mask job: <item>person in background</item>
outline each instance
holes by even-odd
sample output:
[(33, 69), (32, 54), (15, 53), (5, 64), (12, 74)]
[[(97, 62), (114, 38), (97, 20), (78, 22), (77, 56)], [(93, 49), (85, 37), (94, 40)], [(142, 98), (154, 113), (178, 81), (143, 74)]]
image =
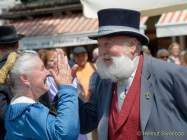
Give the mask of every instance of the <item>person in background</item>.
[(148, 45), (149, 40), (147, 36), (141, 33), (139, 29), (140, 21), (140, 12), (134, 10), (114, 8), (109, 8), (107, 9), (103, 9), (98, 12), (99, 29), (97, 33), (88, 37), (91, 39), (98, 40), (99, 56), (96, 61), (97, 71), (100, 76), (101, 80), (97, 83), (95, 92), (91, 96), (90, 100), (86, 103), (79, 101), (80, 129), (81, 133), (85, 134), (97, 128), (98, 136), (98, 140), (186, 140), (187, 138), (186, 131), (187, 133), (187, 77), (187, 69), (178, 65), (171, 63), (166, 63), (150, 56), (151, 55), (142, 54), (142, 45)]
[(180, 54), (180, 59), (181, 65), (187, 67), (187, 51), (185, 50), (183, 50)]
[(99, 56), (99, 50), (100, 49), (96, 48), (94, 50), (93, 48), (92, 55), (92, 63), (95, 63), (97, 59)]
[(170, 44), (168, 50), (170, 54), (168, 59), (168, 63), (169, 62), (177, 64), (180, 64), (181, 63), (180, 60), (180, 54), (181, 50), (180, 49), (180, 45), (176, 42), (174, 42)]
[[(57, 84), (56, 84), (54, 79), (50, 74), (47, 78), (47, 83), (49, 87), (49, 89), (47, 93), (43, 96), (41, 97), (43, 98), (40, 98), (41, 103), (46, 104), (45, 102), (49, 99), (49, 101), (47, 107), (51, 109), (50, 110), (54, 112), (55, 114), (56, 112), (57, 111), (55, 106), (56, 102), (56, 96), (58, 91)], [(46, 68), (50, 70), (51, 69), (55, 71), (56, 72), (58, 72), (58, 67), (57, 63), (58, 65), (57, 52), (58, 50), (62, 50), (65, 53), (63, 50), (64, 49), (49, 48), (51, 49), (39, 50), (39, 55), (41, 59), (42, 57), (42, 61), (43, 61)], [(85, 140), (87, 139), (85, 135), (79, 135), (78, 138), (78, 140)], [(75, 78), (73, 81), (74, 86), (77, 87), (77, 84)], [(78, 90), (80, 93), (79, 89)]]
[[(55, 106), (55, 102), (54, 100), (56, 96), (57, 90), (58, 92), (57, 88), (56, 87), (55, 90), (52, 89), (54, 88), (50, 88), (54, 86), (51, 85), (55, 85), (55, 87), (57, 86), (56, 85), (54, 81), (54, 79), (50, 74), (47, 78), (47, 83), (49, 87), (49, 90), (39, 98), (40, 103), (41, 103), (50, 109), (50, 111), (54, 112), (55, 113), (56, 111)], [(37, 51), (40, 58), (43, 62), (45, 67), (46, 67), (47, 59), (46, 52), (49, 50), (47, 49), (40, 49)], [(54, 92), (52, 91), (55, 91), (55, 95)]]
[[(100, 78), (97, 72), (96, 62), (98, 57), (99, 57), (99, 50), (100, 49), (96, 48), (92, 51), (92, 62), (95, 68), (95, 71), (91, 76), (89, 84), (89, 91), (91, 95), (94, 94), (96, 87), (97, 83), (99, 82)], [(92, 140), (98, 140), (98, 135), (97, 137), (98, 133), (97, 135), (97, 129), (96, 129), (94, 130), (93, 130), (91, 134), (92, 136)]]
[(74, 60), (74, 56), (72, 52), (70, 52), (69, 57), (69, 64), (71, 69), (74, 65), (75, 64)]
[[(49, 90), (39, 98), (39, 102), (41, 103), (50, 109), (50, 111), (54, 112), (55, 114), (55, 106), (54, 108), (55, 104), (55, 103), (50, 100), (50, 90), (51, 90), (49, 82), (47, 82), (49, 87)], [(41, 49), (37, 50), (37, 51), (40, 58), (43, 62), (45, 67), (46, 67), (46, 49)], [(50, 75), (46, 78), (49, 79), (51, 78), (51, 75)], [(56, 90), (57, 92), (57, 89)]]
[(80, 84), (78, 85), (81, 85), (82, 92), (81, 96), (80, 94), (82, 100), (85, 102), (89, 101), (90, 95), (89, 90), (89, 86), (90, 78), (94, 72), (95, 70), (95, 68), (93, 64), (89, 62), (88, 61), (88, 54), (85, 48), (83, 47), (76, 47), (76, 49), (75, 47), (73, 51), (75, 62), (76, 63), (72, 68), (72, 72), (74, 76), (76, 76), (77, 79)]
[(169, 55), (169, 53), (167, 49), (159, 49), (157, 52), (157, 58), (162, 59), (160, 60), (168, 61)]
[[(55, 49), (50, 49), (46, 50), (46, 59), (45, 64), (46, 68), (50, 70), (51, 69), (55, 71), (57, 74), (58, 72), (57, 62), (58, 63), (57, 59), (58, 61), (57, 56), (57, 50)], [(48, 92), (49, 94), (50, 103), (51, 102), (53, 102), (55, 98), (57, 91), (57, 86), (55, 82), (53, 77), (51, 76), (49, 76), (47, 82), (48, 80), (48, 83), (49, 87), (50, 87)]]
[(100, 79), (100, 78), (97, 72), (96, 62), (99, 56), (99, 50), (100, 49), (96, 48), (92, 51), (92, 62), (94, 66), (95, 70), (93, 74), (91, 76), (89, 84), (90, 94), (94, 93), (96, 88), (96, 86), (98, 82)]
[[(88, 102), (90, 98), (91, 93), (90, 92), (91, 89), (90, 84), (91, 84), (90, 81), (92, 76), (95, 71), (95, 68), (93, 64), (89, 62), (88, 61), (88, 55), (87, 50), (83, 47), (77, 47), (73, 49), (73, 51), (74, 59), (76, 64), (72, 67), (72, 75), (77, 79), (79, 88), (81, 92), (80, 92), (79, 96), (82, 101), (84, 102)], [(87, 135), (79, 135), (79, 140), (90, 139), (91, 136), (94, 136), (89, 134)], [(94, 138), (93, 140), (95, 140)]]
[[(39, 55), (43, 62), (46, 68), (46, 69), (50, 70), (51, 69), (55, 71), (57, 74), (58, 72), (58, 64), (57, 66), (58, 60), (57, 58), (58, 54), (57, 56), (57, 51), (60, 50), (66, 55), (66, 54), (63, 49), (59, 48), (51, 48), (47, 49), (41, 49), (38, 51)], [(56, 112), (55, 105), (56, 97), (58, 89), (54, 79), (52, 75), (49, 75), (47, 78), (47, 83), (49, 87), (49, 88), (48, 92), (40, 97), (40, 102), (45, 105), (49, 108), (55, 113)]]
[(3, 140), (4, 138), (5, 132), (4, 125), (4, 121), (5, 113), (12, 97), (13, 95), (9, 88), (8, 87), (5, 80), (5, 74), (8, 73), (7, 68), (8, 66), (9, 68), (9, 64), (12, 63), (10, 59), (8, 61), (7, 59), (10, 53), (11, 53), (17, 50), (18, 48), (18, 42), (21, 37), (21, 36), (16, 33), (16, 29), (12, 26), (0, 26), (0, 140)]
[[(48, 108), (38, 102), (39, 97), (48, 91), (47, 79), (49, 72), (45, 67), (42, 61), (39, 57), (37, 53), (32, 51), (25, 51), (17, 54), (15, 62), (10, 70), (8, 78), (8, 82), (12, 91), (15, 94), (6, 113), (5, 125), (7, 132), (5, 138), (7, 140), (33, 139), (38, 140), (59, 140), (63, 139), (68, 140), (74, 140), (78, 137), (79, 131), (78, 101), (77, 90), (72, 84), (72, 79), (71, 72), (67, 63), (66, 63), (64, 54), (60, 51), (57, 52), (58, 58), (58, 62), (57, 66), (58, 68), (58, 72), (51, 70), (50, 71), (53, 76), (58, 87), (58, 91), (57, 95), (58, 97), (56, 110), (56, 115), (50, 112)], [(75, 117), (69, 117), (73, 115)]]

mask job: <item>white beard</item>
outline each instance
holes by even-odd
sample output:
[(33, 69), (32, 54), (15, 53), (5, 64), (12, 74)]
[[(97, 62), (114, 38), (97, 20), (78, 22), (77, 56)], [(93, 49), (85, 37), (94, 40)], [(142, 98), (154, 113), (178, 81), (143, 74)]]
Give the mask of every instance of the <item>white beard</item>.
[(136, 65), (134, 61), (136, 58), (132, 60), (127, 56), (125, 54), (124, 56), (116, 57), (109, 57), (112, 58), (112, 62), (113, 61), (111, 65), (106, 65), (103, 61), (103, 59), (99, 57), (96, 62), (97, 70), (97, 71), (102, 79), (110, 79), (115, 82), (122, 79), (128, 79), (132, 74), (135, 70), (136, 69)]

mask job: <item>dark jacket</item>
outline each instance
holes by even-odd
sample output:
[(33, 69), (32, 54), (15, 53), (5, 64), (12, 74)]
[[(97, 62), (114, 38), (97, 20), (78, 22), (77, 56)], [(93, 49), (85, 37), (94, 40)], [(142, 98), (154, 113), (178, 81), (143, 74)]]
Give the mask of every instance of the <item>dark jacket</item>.
[[(7, 85), (0, 85), (0, 140), (3, 140), (4, 138), (5, 132), (4, 123), (4, 119), (5, 113), (7, 109), (7, 105), (9, 104), (11, 99), (13, 96), (13, 95)], [(6, 62), (6, 58), (4, 58), (0, 60), (0, 69), (5, 62)]]

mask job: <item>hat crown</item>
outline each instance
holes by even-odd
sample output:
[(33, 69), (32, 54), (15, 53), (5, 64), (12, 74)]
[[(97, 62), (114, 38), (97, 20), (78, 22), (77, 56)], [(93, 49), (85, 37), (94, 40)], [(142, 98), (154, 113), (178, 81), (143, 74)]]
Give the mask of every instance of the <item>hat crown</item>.
[(0, 26), (0, 44), (4, 44), (13, 43), (17, 42), (19, 38), (16, 32), (16, 29), (12, 26)]
[(99, 28), (98, 32), (94, 34), (89, 36), (89, 38), (95, 40), (102, 37), (109, 37), (122, 35), (125, 36), (134, 37), (138, 39), (143, 45), (147, 45), (149, 42), (149, 40), (147, 36), (140, 32), (139, 28), (140, 22), (140, 12), (134, 10), (124, 9), (112, 8), (108, 8), (110, 9), (105, 9), (101, 10), (98, 12)]
[(122, 26), (129, 27), (137, 29), (139, 29), (140, 19), (140, 12), (132, 10), (126, 9), (117, 9), (114, 8), (110, 9), (104, 9), (99, 11), (98, 14), (99, 23), (99, 27), (104, 26)]
[(73, 53), (76, 54), (83, 53), (87, 53), (86, 49), (83, 47), (77, 47), (73, 49)]

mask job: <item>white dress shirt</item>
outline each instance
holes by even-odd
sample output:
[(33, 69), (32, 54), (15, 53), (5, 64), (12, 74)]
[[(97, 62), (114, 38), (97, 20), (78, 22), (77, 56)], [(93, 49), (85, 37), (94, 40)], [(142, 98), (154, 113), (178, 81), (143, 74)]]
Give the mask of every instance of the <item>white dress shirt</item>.
[(118, 106), (118, 110), (120, 111), (123, 104), (124, 100), (131, 85), (133, 81), (137, 68), (139, 60), (139, 57), (137, 56), (134, 61), (135, 65), (135, 69), (134, 71), (128, 79), (123, 79), (118, 81), (117, 84), (117, 94)]

